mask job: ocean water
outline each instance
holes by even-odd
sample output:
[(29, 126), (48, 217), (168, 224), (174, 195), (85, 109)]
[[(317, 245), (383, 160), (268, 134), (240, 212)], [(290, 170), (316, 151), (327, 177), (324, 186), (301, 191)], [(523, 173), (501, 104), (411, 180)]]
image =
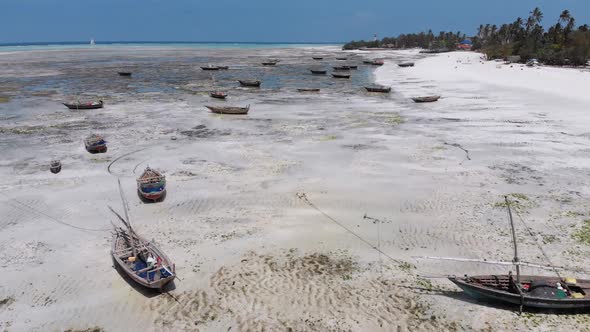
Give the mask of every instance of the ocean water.
[(323, 46), (330, 46), (339, 47), (343, 44), (333, 43), (280, 43), (248, 42), (144, 42), (140, 41), (122, 42), (103, 42), (97, 41), (95, 45), (92, 45), (88, 42), (47, 42), (25, 43), (10, 43), (0, 44), (0, 52), (6, 52), (44, 50), (84, 49), (89, 49), (134, 48), (157, 48), (159, 49), (166, 48), (203, 49), (257, 49), (280, 48), (314, 47)]

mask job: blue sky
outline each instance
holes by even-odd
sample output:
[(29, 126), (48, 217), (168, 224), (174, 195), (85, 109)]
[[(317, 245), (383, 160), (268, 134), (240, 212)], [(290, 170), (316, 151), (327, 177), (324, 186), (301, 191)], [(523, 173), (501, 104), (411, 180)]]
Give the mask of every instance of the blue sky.
[(432, 29), (435, 33), (442, 30), (461, 31), (471, 35), (481, 23), (499, 24), (512, 21), (518, 16), (525, 17), (532, 8), (539, 6), (545, 15), (544, 24), (553, 24), (563, 9), (569, 9), (579, 23), (590, 23), (590, 0), (416, 0), (365, 0), (361, 1), (341, 0), (214, 0), (210, 1), (196, 0), (0, 0), (0, 43), (45, 41), (86, 41), (93, 38), (99, 41), (239, 41), (336, 42), (357, 39), (370, 39), (375, 32), (381, 37)]

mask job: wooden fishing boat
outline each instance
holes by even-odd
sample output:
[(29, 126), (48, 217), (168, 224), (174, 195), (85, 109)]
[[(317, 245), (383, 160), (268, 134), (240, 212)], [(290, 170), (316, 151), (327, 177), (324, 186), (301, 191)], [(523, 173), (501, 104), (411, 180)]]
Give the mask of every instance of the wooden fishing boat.
[(321, 75), (325, 75), (327, 72), (327, 70), (312, 70), (314, 69), (310, 70), (312, 74)]
[(432, 95), (434, 96), (413, 97), (412, 99), (414, 102), (419, 103), (436, 102), (439, 98), (440, 100), (440, 96), (436, 95)]
[(405, 68), (406, 67), (413, 67), (414, 65), (414, 63), (412, 62), (407, 62), (403, 63), (399, 63), (398, 66), (401, 67)]
[(67, 103), (63, 103), (67, 108), (72, 109), (81, 110), (94, 109), (98, 109), (103, 107), (103, 102), (104, 101), (101, 100), (92, 102), (91, 101), (85, 102)]
[(389, 93), (391, 91), (391, 87), (388, 87), (374, 86), (372, 87), (365, 87), (365, 89), (369, 92), (385, 93)]
[[(534, 308), (555, 309), (590, 309), (590, 280), (575, 280), (570, 278), (569, 283), (558, 277), (536, 276), (521, 276), (518, 283), (512, 274), (506, 275), (487, 275), (456, 277), (447, 278), (460, 288), (468, 295), (479, 300), (494, 302), (500, 302)], [(558, 282), (561, 287), (557, 288)]]
[(132, 75), (132, 72), (118, 72), (119, 77), (120, 76), (129, 77)]
[(351, 75), (348, 73), (332, 73), (332, 75), (334, 78), (338, 78), (349, 79)]
[(384, 61), (380, 59), (375, 59), (377, 60), (373, 60), (371, 63), (371, 65), (380, 66), (382, 66), (384, 63)]
[(226, 93), (222, 91), (213, 91), (209, 93), (212, 98), (222, 99), (225, 99), (227, 97), (227, 93)]
[(341, 66), (334, 66), (333, 69), (337, 71), (345, 71), (350, 69), (350, 67), (345, 65)]
[(300, 92), (319, 92), (320, 90), (320, 88), (298, 88), (297, 91)]
[(159, 247), (152, 241), (148, 241), (141, 236), (137, 234), (131, 226), (127, 212), (128, 208), (122, 192), (120, 181), (119, 182), (119, 188), (123, 202), (126, 220), (122, 217), (110, 207), (109, 208), (119, 219), (123, 223), (124, 227), (118, 227), (113, 224), (113, 230), (111, 248), (111, 255), (116, 266), (126, 274), (132, 280), (142, 286), (152, 289), (157, 289), (161, 291), (169, 283), (175, 279), (175, 265)]
[(313, 60), (322, 60), (325, 58), (321, 57), (312, 57)]
[(266, 66), (275, 66), (277, 63), (277, 61), (266, 61), (261, 63), (263, 64), (261, 65)]
[(246, 87), (260, 87), (261, 85), (261, 81), (257, 80), (239, 80), (240, 85)]
[(139, 193), (144, 199), (154, 201), (154, 202), (160, 199), (165, 195), (166, 191), (166, 180), (164, 175), (157, 171), (152, 169), (148, 166), (137, 180), (137, 189)]
[(52, 160), (50, 163), (50, 169), (51, 173), (56, 174), (60, 172), (62, 166), (60, 161), (58, 160)]
[(209, 109), (212, 113), (221, 114), (242, 115), (247, 114), (249, 111), (250, 105), (244, 107), (222, 106), (210, 106), (206, 105), (205, 107)]
[[(460, 288), (468, 295), (476, 299), (507, 304), (519, 305), (519, 311), (522, 312), (523, 308), (535, 308), (565, 310), (571, 310), (590, 309), (590, 280), (577, 280), (573, 278), (562, 278), (555, 267), (551, 266), (556, 273), (557, 277), (521, 275), (520, 270), (521, 263), (518, 256), (516, 234), (508, 197), (504, 197), (509, 216), (514, 252), (514, 257), (512, 261), (516, 269), (516, 279), (510, 271), (508, 275), (487, 275), (458, 277), (452, 276), (447, 278)], [(548, 259), (544, 251), (543, 255)]]
[(107, 148), (106, 143), (102, 136), (95, 134), (90, 134), (84, 141), (86, 150), (90, 153), (94, 154), (99, 153), (103, 153), (107, 152)]
[(208, 71), (215, 71), (219, 70), (219, 67), (218, 66), (208, 65), (207, 66), (203, 66), (199, 67), (203, 70)]

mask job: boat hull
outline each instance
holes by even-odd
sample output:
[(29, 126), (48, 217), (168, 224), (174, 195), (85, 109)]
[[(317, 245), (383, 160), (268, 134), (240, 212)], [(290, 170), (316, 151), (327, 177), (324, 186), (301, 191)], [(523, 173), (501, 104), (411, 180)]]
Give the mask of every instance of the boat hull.
[(416, 97), (412, 98), (413, 101), (417, 103), (422, 103), (435, 102), (439, 100), (440, 98), (440, 96), (432, 96), (428, 97)]
[(166, 192), (165, 188), (160, 191), (154, 192), (148, 192), (142, 191), (141, 187), (139, 190), (138, 188), (138, 194), (139, 192), (140, 196), (146, 200), (154, 201), (155, 202), (161, 199), (165, 196)]
[(90, 153), (92, 154), (105, 153), (107, 152), (107, 146), (105, 145), (99, 145), (97, 146), (86, 146), (86, 150)]
[[(467, 278), (449, 277), (449, 280), (463, 290), (466, 294), (475, 299), (480, 301), (502, 303), (512, 305), (521, 305), (521, 295), (514, 293), (508, 291), (484, 286), (480, 284), (469, 282)], [(524, 293), (522, 300), (523, 307), (528, 308), (553, 309), (558, 310), (590, 310), (590, 294), (586, 294), (586, 298), (579, 299), (565, 298), (549, 298), (535, 297)], [(546, 280), (554, 285), (560, 279), (549, 277), (541, 277), (521, 276), (521, 281), (530, 280)], [(584, 280), (577, 281), (580, 285), (584, 284), (590, 286), (590, 281)], [(472, 276), (468, 278), (489, 278), (494, 276)], [(507, 280), (508, 276), (495, 276), (503, 280)]]
[(261, 86), (261, 82), (259, 81), (244, 81), (240, 80), (239, 82), (241, 86), (248, 87), (259, 87)]
[(68, 108), (68, 109), (79, 110), (98, 109), (103, 108), (103, 102), (96, 104), (74, 104), (64, 103), (62, 104)]
[(60, 172), (61, 170), (61, 164), (60, 166), (54, 167), (50, 167), (50, 172), (54, 174), (56, 174)]
[[(151, 253), (162, 260), (161, 268), (154, 271), (146, 271), (142, 273), (133, 269), (135, 267), (123, 261), (120, 253), (125, 250), (130, 251), (127, 243), (120, 232), (115, 232), (112, 239), (111, 250), (111, 256), (116, 264), (131, 280), (144, 287), (152, 289), (158, 289), (162, 290), (166, 285), (175, 279), (175, 267), (164, 253), (152, 243), (147, 241), (138, 235), (136, 236), (140, 241), (148, 246)], [(168, 271), (173, 273), (168, 273)]]
[(249, 107), (224, 107), (208, 106), (204, 106), (207, 108), (213, 113), (220, 114), (242, 115), (246, 115), (249, 111)]

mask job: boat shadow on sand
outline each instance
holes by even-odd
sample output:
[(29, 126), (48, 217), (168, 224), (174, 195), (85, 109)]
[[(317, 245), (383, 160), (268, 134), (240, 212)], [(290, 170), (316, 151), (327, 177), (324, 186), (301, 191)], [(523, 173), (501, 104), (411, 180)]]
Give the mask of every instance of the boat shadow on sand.
[(142, 203), (147, 204), (152, 204), (162, 202), (165, 200), (167, 193), (167, 191), (165, 191), (162, 195), (162, 196), (155, 200), (148, 199), (146, 198), (142, 195), (141, 194), (139, 190), (136, 191), (136, 192), (138, 196)]
[[(423, 295), (442, 296), (474, 305), (487, 307), (500, 310), (513, 312), (518, 314), (519, 305), (513, 305), (500, 302), (496, 302), (489, 300), (478, 300), (471, 297), (462, 291), (435, 289), (418, 286), (411, 286), (399, 285), (398, 287), (407, 289)], [(588, 314), (590, 313), (590, 309), (566, 310), (534, 308), (526, 307), (522, 309), (524, 313), (544, 315), (565, 315)]]
[(148, 298), (155, 297), (165, 293), (168, 293), (176, 289), (176, 284), (175, 286), (174, 280), (166, 284), (162, 290), (154, 289), (147, 288), (140, 285), (129, 277), (119, 266), (112, 258), (113, 267), (126, 283), (138, 292)]

